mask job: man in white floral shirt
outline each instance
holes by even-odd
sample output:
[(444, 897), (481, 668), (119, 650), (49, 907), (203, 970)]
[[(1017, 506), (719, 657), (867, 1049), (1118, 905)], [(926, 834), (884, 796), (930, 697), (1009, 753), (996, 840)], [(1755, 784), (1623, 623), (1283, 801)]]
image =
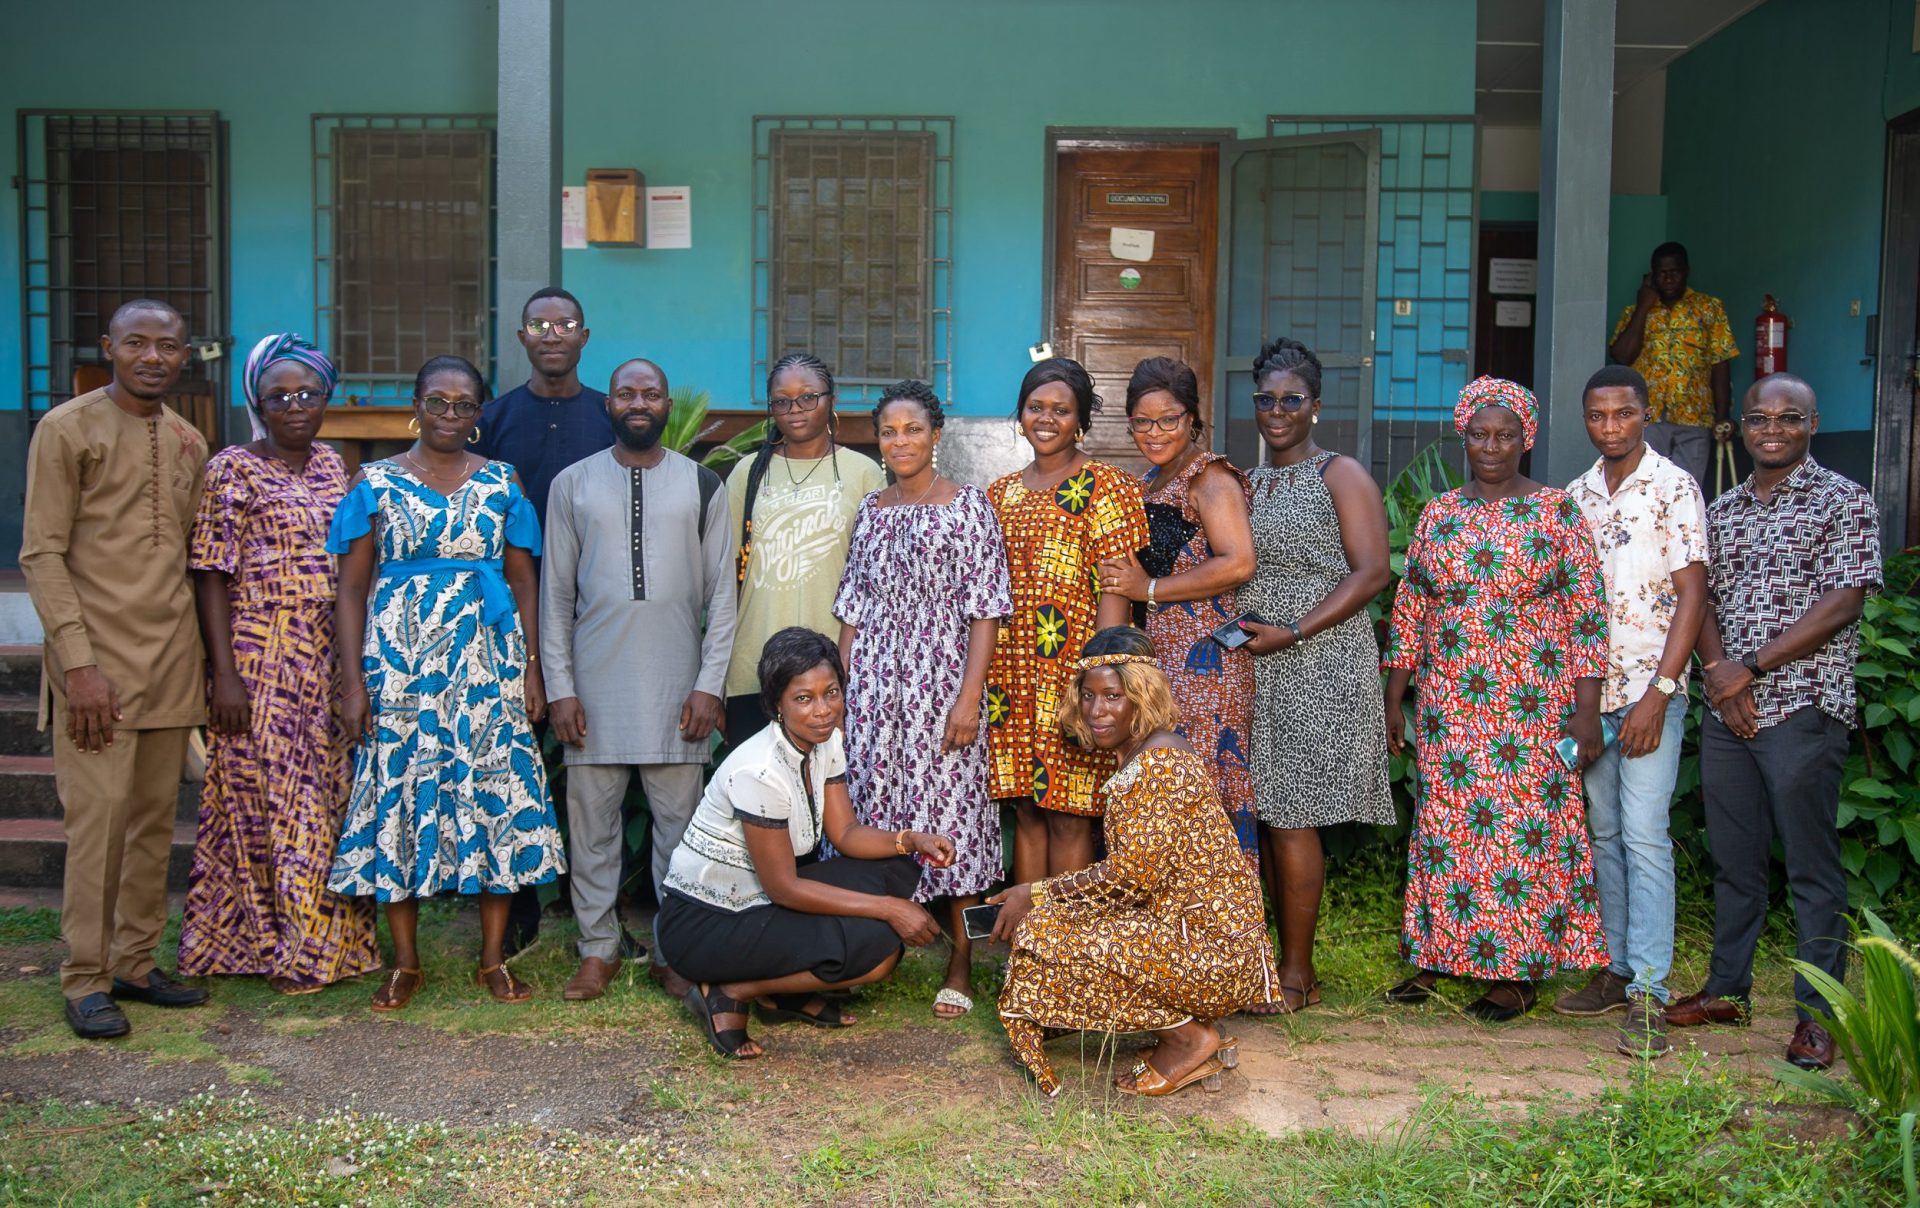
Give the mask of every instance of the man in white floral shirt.
[(1690, 473), (1646, 445), (1647, 383), (1632, 367), (1612, 364), (1592, 375), (1582, 397), (1588, 436), (1602, 456), (1569, 490), (1593, 530), (1608, 598), (1609, 666), (1603, 688), (1602, 715), (1618, 732), (1617, 738), (1585, 773), (1597, 892), (1611, 964), (1554, 1006), (1561, 1014), (1592, 1016), (1623, 1008), (1629, 1013), (1615, 1047), (1625, 1055), (1654, 1059), (1670, 1050), (1662, 1015), (1674, 945), (1675, 877), (1668, 821), (1687, 707), (1687, 666), (1708, 606), (1706, 512), (1702, 491)]

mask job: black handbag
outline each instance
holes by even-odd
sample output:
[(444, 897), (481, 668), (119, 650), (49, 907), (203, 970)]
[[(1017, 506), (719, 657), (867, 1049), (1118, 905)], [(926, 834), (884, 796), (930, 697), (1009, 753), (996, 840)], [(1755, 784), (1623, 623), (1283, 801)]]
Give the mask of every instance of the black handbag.
[(1145, 506), (1149, 533), (1148, 545), (1139, 552), (1140, 563), (1150, 578), (1157, 579), (1169, 577), (1173, 573), (1176, 560), (1199, 530), (1199, 525), (1187, 520), (1179, 507), (1163, 503), (1147, 502)]

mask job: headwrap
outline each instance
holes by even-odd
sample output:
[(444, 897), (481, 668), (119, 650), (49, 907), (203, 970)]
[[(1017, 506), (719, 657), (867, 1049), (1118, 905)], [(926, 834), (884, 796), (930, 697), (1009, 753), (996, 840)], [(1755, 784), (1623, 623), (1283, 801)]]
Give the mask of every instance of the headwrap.
[(267, 369), (278, 362), (290, 360), (300, 363), (314, 372), (329, 398), (337, 384), (339, 375), (332, 362), (315, 346), (296, 333), (285, 332), (265, 337), (256, 343), (245, 362), (241, 384), (251, 423), (253, 439), (260, 439), (265, 433), (259, 402), (260, 383)]
[(1454, 412), (1454, 426), (1463, 437), (1471, 418), (1484, 407), (1494, 405), (1506, 407), (1518, 417), (1523, 427), (1525, 448), (1532, 449), (1537, 434), (1538, 416), (1537, 402), (1533, 393), (1514, 382), (1489, 376), (1481, 376), (1463, 388)]
[(1142, 664), (1158, 667), (1157, 660), (1153, 656), (1129, 653), (1116, 653), (1082, 658), (1074, 664), (1076, 672), (1082, 673), (1095, 668), (1131, 664)]

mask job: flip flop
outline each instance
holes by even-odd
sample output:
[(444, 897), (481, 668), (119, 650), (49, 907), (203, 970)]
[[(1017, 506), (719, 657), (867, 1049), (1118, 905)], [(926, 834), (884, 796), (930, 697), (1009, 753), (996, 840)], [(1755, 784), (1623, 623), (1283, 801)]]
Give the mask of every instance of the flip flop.
[(745, 1005), (711, 988), (703, 990), (702, 985), (696, 982), (686, 993), (683, 1000), (691, 1012), (702, 1022), (705, 1035), (712, 1047), (723, 1057), (742, 1060), (751, 1059), (759, 1055), (742, 1055), (738, 1050), (751, 1039), (744, 1028), (716, 1029), (713, 1016), (722, 1013), (745, 1013)]
[(841, 1012), (823, 998), (817, 1011), (805, 1011), (805, 1004), (819, 996), (803, 992), (786, 995), (773, 995), (754, 1004), (756, 1012), (763, 1023), (771, 1024), (799, 1022), (816, 1028), (836, 1029), (854, 1026), (841, 1019)]
[(951, 1015), (942, 1015), (935, 1011), (935, 1019), (952, 1020), (961, 1018), (972, 1011), (974, 1005), (973, 1000), (963, 992), (944, 986), (937, 994), (934, 1001), (935, 1006), (946, 1006), (958, 1008), (958, 1013)]

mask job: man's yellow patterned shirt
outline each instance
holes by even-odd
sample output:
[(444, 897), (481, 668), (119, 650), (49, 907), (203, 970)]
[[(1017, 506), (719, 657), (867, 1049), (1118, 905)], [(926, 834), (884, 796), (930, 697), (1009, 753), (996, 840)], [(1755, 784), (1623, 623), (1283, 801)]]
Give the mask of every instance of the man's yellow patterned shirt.
[[(1671, 306), (1656, 304), (1648, 314), (1641, 353), (1632, 366), (1647, 379), (1652, 421), (1707, 427), (1715, 423), (1710, 376), (1713, 366), (1739, 355), (1720, 299), (1689, 289)], [(1617, 339), (1632, 318), (1633, 306), (1625, 307), (1612, 335)]]

